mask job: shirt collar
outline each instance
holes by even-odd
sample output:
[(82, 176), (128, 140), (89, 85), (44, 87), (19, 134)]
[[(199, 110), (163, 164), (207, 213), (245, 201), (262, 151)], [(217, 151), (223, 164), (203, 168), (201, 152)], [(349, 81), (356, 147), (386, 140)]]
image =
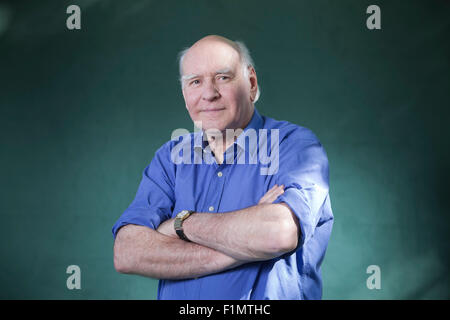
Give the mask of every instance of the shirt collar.
[[(249, 128), (250, 129), (254, 130), (257, 138), (258, 138), (259, 128), (260, 130), (263, 126), (263, 120), (256, 108), (254, 108), (254, 112), (252, 117), (249, 123), (243, 131), (238, 137), (236, 141), (236, 143), (241, 149), (246, 150), (245, 145), (245, 138), (248, 133)], [(257, 152), (258, 143), (250, 143), (251, 140), (249, 140), (249, 151), (253, 157), (256, 151)]]
[[(239, 135), (235, 142), (242, 150), (246, 150), (245, 145), (245, 138), (248, 133), (248, 129), (253, 129), (258, 137), (259, 129), (263, 128), (263, 120), (258, 110), (254, 106), (254, 111), (252, 117), (250, 121), (244, 129), (242, 133)], [(194, 145), (194, 150), (199, 151), (205, 150), (208, 145), (208, 141), (205, 139), (203, 139), (204, 131), (201, 131), (197, 134), (200, 134), (202, 143), (201, 145)], [(253, 144), (249, 143), (249, 151), (252, 156), (257, 152), (257, 143)]]

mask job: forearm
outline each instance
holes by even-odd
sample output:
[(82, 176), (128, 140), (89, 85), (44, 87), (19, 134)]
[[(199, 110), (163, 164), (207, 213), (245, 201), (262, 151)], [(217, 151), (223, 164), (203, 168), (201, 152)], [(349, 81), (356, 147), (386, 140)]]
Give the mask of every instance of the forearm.
[(231, 212), (210, 214), (211, 213), (197, 213), (188, 218), (183, 225), (184, 231), (187, 237), (194, 242), (221, 252), (236, 259), (251, 261), (266, 260), (274, 258), (292, 250), (296, 247), (298, 238), (296, 222), (290, 210), (285, 204), (260, 204), (248, 208)]
[(135, 225), (128, 225), (121, 228), (118, 233), (114, 245), (114, 263), (117, 271), (124, 273), (136, 274), (159, 279), (183, 279), (199, 277), (223, 271), (235, 267), (244, 263), (244, 261), (240, 261), (213, 249), (167, 236), (149, 228)]

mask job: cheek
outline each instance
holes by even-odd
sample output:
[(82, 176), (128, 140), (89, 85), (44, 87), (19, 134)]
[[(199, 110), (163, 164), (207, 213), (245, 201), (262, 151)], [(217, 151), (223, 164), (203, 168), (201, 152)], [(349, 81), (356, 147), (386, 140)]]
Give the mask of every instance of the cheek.
[(198, 100), (198, 95), (194, 92), (191, 90), (184, 92), (184, 99), (189, 111), (194, 111), (196, 105)]
[(250, 88), (247, 86), (244, 85), (238, 88), (237, 94), (239, 101), (246, 101), (250, 99)]
[(239, 102), (240, 92), (239, 88), (233, 87), (226, 87), (221, 90), (222, 101), (223, 100), (229, 105), (235, 105)]
[(239, 82), (230, 87), (226, 88), (227, 94), (227, 96), (231, 98), (238, 103), (239, 103), (246, 99), (247, 95), (249, 95), (249, 90), (245, 83)]

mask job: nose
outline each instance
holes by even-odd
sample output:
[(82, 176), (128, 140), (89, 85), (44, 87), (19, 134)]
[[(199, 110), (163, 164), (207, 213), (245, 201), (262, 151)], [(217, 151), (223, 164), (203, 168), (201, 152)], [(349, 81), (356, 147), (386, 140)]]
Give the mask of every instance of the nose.
[(213, 101), (219, 98), (220, 96), (220, 94), (213, 81), (207, 81), (207, 83), (205, 85), (203, 93), (203, 100), (209, 101)]

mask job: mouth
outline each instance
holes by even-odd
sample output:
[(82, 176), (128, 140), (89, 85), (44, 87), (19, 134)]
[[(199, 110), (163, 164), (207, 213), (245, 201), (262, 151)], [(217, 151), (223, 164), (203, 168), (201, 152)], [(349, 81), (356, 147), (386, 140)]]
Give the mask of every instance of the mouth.
[(225, 108), (207, 108), (209, 109), (205, 109), (200, 112), (211, 113), (215, 113), (219, 112), (223, 110), (225, 110)]

